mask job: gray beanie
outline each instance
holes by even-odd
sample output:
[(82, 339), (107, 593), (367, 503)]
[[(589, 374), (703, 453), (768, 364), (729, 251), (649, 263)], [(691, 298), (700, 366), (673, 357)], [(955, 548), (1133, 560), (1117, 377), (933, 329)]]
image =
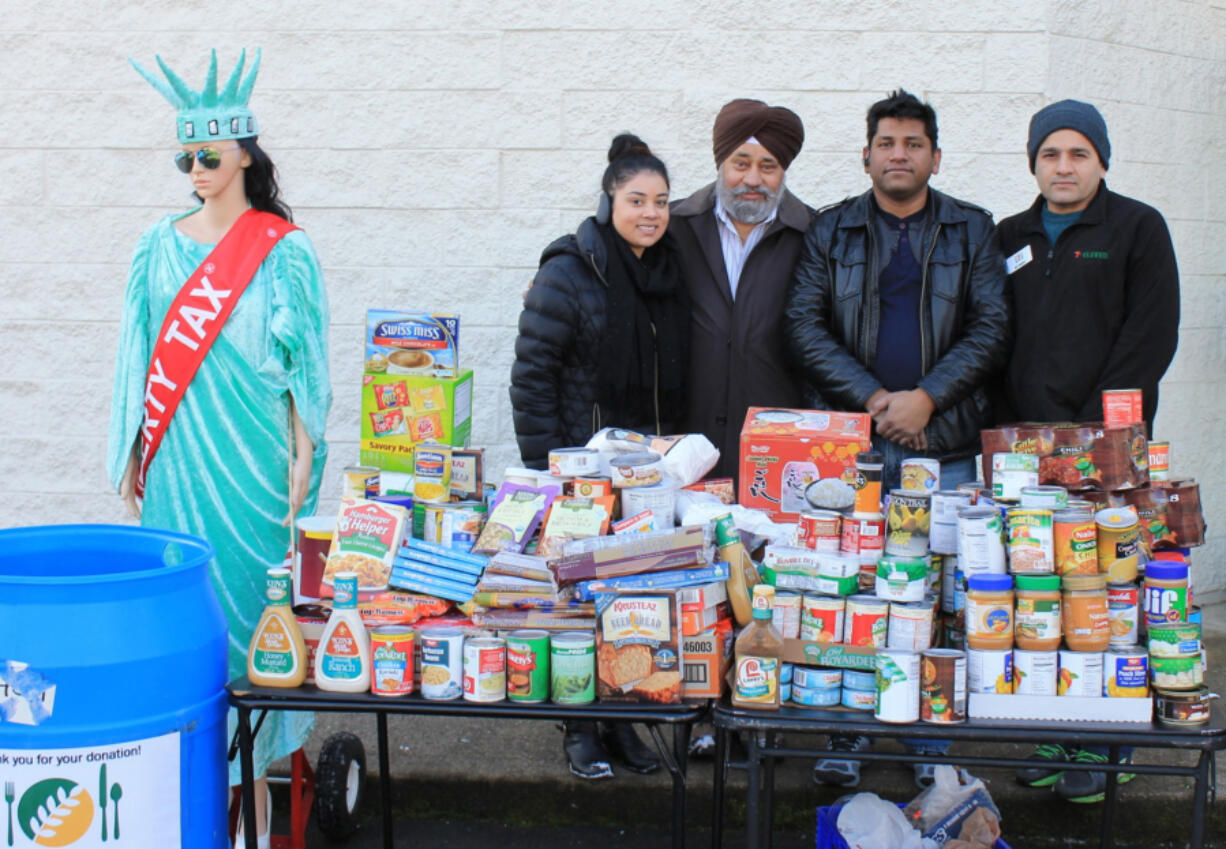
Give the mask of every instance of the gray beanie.
[(1109, 167), (1110, 147), (1106, 124), (1100, 112), (1091, 104), (1071, 99), (1067, 99), (1045, 106), (1030, 119), (1027, 147), (1030, 169), (1034, 173), (1037, 154), (1042, 143), (1051, 133), (1061, 129), (1072, 129), (1084, 135), (1096, 149), (1104, 168)]

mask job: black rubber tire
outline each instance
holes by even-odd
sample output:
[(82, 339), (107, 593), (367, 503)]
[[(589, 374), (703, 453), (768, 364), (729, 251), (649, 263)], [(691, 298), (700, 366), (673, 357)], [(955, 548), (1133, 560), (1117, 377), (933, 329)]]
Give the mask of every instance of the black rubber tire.
[[(362, 804), (366, 774), (366, 758), (362, 740), (351, 733), (340, 732), (329, 737), (322, 746), (316, 768), (314, 808), (319, 829), (330, 840), (336, 842), (344, 841), (358, 829), (358, 812)], [(350, 804), (349, 796), (352, 789), (355, 793)]]

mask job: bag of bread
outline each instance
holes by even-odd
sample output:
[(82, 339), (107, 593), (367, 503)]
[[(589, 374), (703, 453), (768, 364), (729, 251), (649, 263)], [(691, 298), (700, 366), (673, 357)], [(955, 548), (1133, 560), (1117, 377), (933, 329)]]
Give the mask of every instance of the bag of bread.
[(596, 610), (597, 697), (603, 701), (631, 701), (670, 704), (681, 703), (682, 666), (679, 605), (676, 592), (671, 590), (645, 592), (628, 590), (597, 595)]

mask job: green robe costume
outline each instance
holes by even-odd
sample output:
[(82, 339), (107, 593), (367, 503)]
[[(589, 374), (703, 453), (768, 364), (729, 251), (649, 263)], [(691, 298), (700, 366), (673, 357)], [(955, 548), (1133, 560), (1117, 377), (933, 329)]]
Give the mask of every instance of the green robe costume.
[[(300, 515), (313, 515), (327, 452), (324, 431), (331, 400), (327, 343), (329, 312), (322, 273), (308, 236), (299, 229), (281, 239), (260, 266), (190, 384), (147, 471), (141, 525), (190, 533), (210, 541), (216, 552), (209, 574), (229, 625), (228, 673), (231, 679), (245, 675), (248, 645), (265, 604), (265, 570), (282, 564), (289, 545), (289, 530), (280, 526), (288, 511), (288, 447), (291, 397), (314, 447), (310, 489)], [(118, 489), (143, 422), (145, 382), (151, 354), (165, 315), (179, 290), (215, 246), (196, 243), (173, 225), (191, 212), (167, 217), (145, 232), (135, 251), (126, 290), (109, 432), (108, 475)], [(270, 763), (302, 746), (313, 726), (313, 713), (270, 713), (255, 741), (255, 776), (264, 776)], [(241, 783), (237, 758), (230, 765), (230, 784)], [(229, 735), (236, 729), (236, 712), (229, 711)]]

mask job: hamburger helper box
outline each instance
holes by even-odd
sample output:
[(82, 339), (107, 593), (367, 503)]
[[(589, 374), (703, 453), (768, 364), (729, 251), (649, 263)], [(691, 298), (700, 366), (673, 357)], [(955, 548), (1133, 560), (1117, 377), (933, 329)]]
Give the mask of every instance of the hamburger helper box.
[(855, 466), (856, 454), (871, 449), (871, 417), (866, 413), (857, 413), (750, 407), (741, 433), (738, 500), (742, 506), (766, 510), (774, 521), (796, 521), (801, 511), (816, 509), (840, 509), (850, 506), (854, 500)]

